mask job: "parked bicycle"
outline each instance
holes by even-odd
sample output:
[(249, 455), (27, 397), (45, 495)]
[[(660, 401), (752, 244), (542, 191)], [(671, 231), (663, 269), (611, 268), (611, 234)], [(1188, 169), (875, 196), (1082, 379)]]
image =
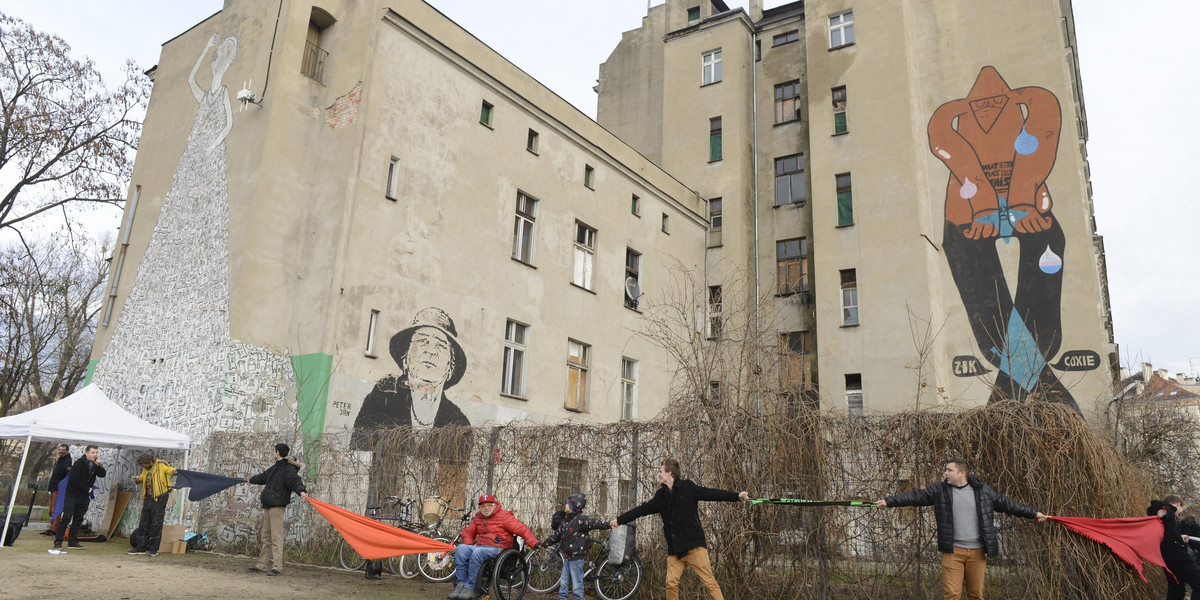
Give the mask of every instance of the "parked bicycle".
[[(621, 565), (613, 565), (608, 561), (609, 547), (607, 540), (603, 541), (592, 539), (584, 564), (584, 585), (585, 589), (592, 581), (598, 595), (605, 600), (627, 600), (636, 594), (644, 578), (644, 565), (634, 550), (633, 555)], [(528, 565), (527, 586), (531, 592), (545, 594), (557, 592), (565, 558), (556, 546), (539, 548), (524, 555)]]
[[(391, 515), (379, 516), (380, 505), (368, 505), (365, 515), (373, 519), (391, 524), (396, 527), (420, 533), (425, 524), (412, 518), (413, 507), (418, 503), (415, 499), (401, 499), (395, 496), (387, 496), (383, 502), (390, 504)], [(387, 566), (392, 573), (403, 578), (410, 579), (418, 576), (417, 561), (415, 554), (386, 559)], [(367, 562), (343, 539), (339, 543), (338, 552), (339, 561), (343, 569), (354, 571), (362, 569)]]
[[(425, 500), (422, 507), (423, 517), (428, 525), (426, 529), (420, 533), (442, 542), (456, 546), (462, 541), (461, 531), (472, 518), (472, 508), (452, 508), (448, 502), (438, 495)], [(416, 568), (423, 577), (432, 582), (446, 582), (455, 576), (455, 551), (440, 551), (412, 555), (416, 561)], [(460, 512), (458, 532), (452, 537), (441, 529), (449, 512)]]

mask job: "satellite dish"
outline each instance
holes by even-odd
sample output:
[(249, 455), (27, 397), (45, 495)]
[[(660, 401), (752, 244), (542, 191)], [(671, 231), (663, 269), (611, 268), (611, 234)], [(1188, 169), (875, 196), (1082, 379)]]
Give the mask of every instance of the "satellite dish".
[(636, 302), (642, 294), (639, 281), (633, 277), (627, 277), (625, 284), (625, 290), (626, 296), (631, 300)]

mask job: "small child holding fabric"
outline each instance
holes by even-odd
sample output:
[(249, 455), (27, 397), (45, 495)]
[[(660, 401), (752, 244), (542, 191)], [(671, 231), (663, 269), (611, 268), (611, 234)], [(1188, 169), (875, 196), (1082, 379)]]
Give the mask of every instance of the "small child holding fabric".
[(610, 529), (610, 523), (600, 519), (588, 518), (583, 512), (587, 503), (586, 494), (577, 493), (569, 496), (565, 505), (562, 518), (555, 517), (559, 522), (554, 533), (538, 543), (536, 547), (541, 547), (561, 543), (560, 550), (564, 556), (564, 563), (559, 585), (559, 600), (567, 600), (569, 591), (573, 588), (572, 597), (576, 600), (583, 600), (583, 566), (585, 555), (592, 541), (586, 532), (596, 529)]

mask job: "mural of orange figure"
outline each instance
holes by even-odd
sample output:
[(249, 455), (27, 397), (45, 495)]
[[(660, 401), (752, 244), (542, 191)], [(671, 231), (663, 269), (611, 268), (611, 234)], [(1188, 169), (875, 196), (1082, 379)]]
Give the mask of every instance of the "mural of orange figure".
[[(967, 97), (946, 102), (935, 111), (927, 127), (931, 152), (951, 171), (946, 192), (943, 248), (981, 353), (998, 370), (990, 400), (1024, 399), (1033, 394), (1079, 408), (1048, 364), (1062, 341), (1060, 308), (1065, 237), (1052, 212), (1052, 200), (1045, 181), (1054, 166), (1061, 127), (1060, 104), (1054, 94), (1040, 87), (1010, 88), (994, 67), (986, 66), (980, 72)], [(1004, 274), (998, 252), (998, 243), (1010, 244), (1015, 238), (1019, 246), (1019, 263), (1014, 296)]]

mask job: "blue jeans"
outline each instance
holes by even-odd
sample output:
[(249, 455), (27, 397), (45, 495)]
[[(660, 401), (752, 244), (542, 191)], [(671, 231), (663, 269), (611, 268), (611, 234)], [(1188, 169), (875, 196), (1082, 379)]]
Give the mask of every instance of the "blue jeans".
[(583, 600), (583, 567), (584, 559), (578, 559), (576, 560), (564, 561), (562, 572), (559, 583), (559, 589), (558, 600), (567, 600), (568, 596), (568, 589), (573, 587), (573, 593), (571, 594), (575, 600)]
[(469, 589), (474, 590), (481, 566), (486, 560), (496, 558), (500, 552), (500, 548), (492, 546), (459, 544), (455, 551), (456, 581), (464, 584)]

